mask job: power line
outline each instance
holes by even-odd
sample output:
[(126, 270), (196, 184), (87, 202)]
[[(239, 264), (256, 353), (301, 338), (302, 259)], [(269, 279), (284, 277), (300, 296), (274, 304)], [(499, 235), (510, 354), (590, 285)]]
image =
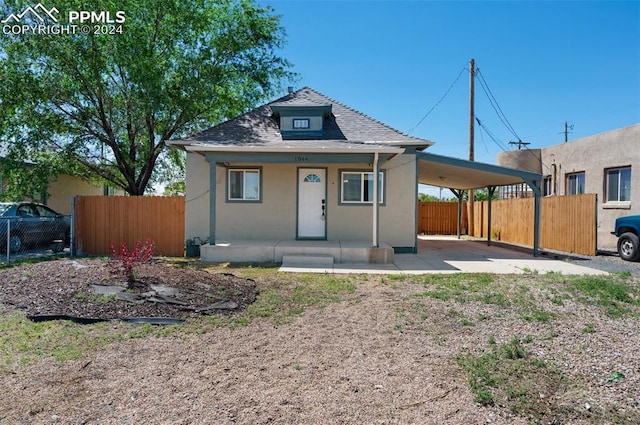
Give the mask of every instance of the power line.
[(503, 124), (516, 138), (517, 140), (521, 140), (517, 133), (500, 107), (498, 103), (490, 89), (484, 77), (479, 68), (478, 67), (477, 73), (481, 87), (487, 96), (492, 107)]
[(463, 67), (456, 78), (440, 99), (436, 103), (420, 120), (416, 125), (406, 133), (410, 135), (430, 114), (446, 97), (458, 81), (466, 69), (468, 72), (468, 68)]
[[(475, 119), (478, 124), (481, 131), (484, 130), (489, 137), (502, 151), (506, 153), (514, 160), (518, 160), (518, 158), (508, 151), (505, 146), (497, 137), (492, 134), (486, 126), (482, 122), (476, 115)], [(550, 167), (543, 162), (541, 157), (539, 157), (530, 149), (526, 146), (530, 143), (520, 141), (519, 144), (525, 147), (525, 150), (534, 157), (535, 160), (540, 163), (541, 169), (550, 169)], [(509, 142), (509, 144), (518, 144), (518, 142)]]

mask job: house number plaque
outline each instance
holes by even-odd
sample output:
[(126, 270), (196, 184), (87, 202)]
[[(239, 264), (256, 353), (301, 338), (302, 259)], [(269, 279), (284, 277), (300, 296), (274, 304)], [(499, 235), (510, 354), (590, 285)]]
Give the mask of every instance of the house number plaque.
[(295, 156), (294, 159), (295, 162), (307, 162), (309, 161), (308, 157), (304, 156)]

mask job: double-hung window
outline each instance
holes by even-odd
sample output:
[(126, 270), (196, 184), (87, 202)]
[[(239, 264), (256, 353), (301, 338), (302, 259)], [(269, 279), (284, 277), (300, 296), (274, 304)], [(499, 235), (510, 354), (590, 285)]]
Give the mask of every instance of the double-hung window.
[(577, 173), (567, 174), (566, 179), (566, 194), (568, 195), (585, 194), (585, 174), (586, 173), (582, 172)]
[[(341, 179), (341, 203), (346, 204), (364, 204), (373, 202), (373, 172), (359, 171), (341, 171), (340, 175)], [(378, 199), (380, 204), (384, 204), (384, 172), (380, 171), (378, 179)]]
[(606, 170), (606, 202), (630, 202), (631, 184), (631, 166), (616, 168)]
[(261, 172), (260, 168), (229, 168), (227, 177), (228, 185), (227, 197), (228, 201), (235, 201), (258, 202), (261, 200)]

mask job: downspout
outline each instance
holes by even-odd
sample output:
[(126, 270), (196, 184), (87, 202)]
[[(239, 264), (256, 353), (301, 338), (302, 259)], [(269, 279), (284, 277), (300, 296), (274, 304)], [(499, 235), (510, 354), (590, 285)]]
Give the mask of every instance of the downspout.
[(379, 156), (378, 152), (375, 152), (373, 158), (373, 224), (372, 235), (373, 243), (373, 247), (379, 247), (378, 223), (379, 219), (379, 213), (378, 190), (379, 160)]

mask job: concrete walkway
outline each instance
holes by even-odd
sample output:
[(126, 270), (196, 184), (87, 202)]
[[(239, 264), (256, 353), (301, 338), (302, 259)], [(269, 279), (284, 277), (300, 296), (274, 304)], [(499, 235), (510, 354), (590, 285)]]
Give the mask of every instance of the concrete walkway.
[(436, 237), (426, 237), (420, 236), (418, 243), (418, 254), (394, 254), (394, 264), (337, 263), (330, 267), (299, 266), (293, 267), (281, 267), (279, 271), (290, 272), (333, 273), (401, 274), (456, 273), (481, 273), (512, 274), (535, 273), (542, 274), (553, 272), (568, 275), (607, 275), (607, 272), (541, 256), (535, 258), (531, 253), (495, 246), (487, 246), (486, 241), (473, 241), (444, 236)]

